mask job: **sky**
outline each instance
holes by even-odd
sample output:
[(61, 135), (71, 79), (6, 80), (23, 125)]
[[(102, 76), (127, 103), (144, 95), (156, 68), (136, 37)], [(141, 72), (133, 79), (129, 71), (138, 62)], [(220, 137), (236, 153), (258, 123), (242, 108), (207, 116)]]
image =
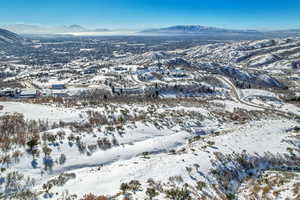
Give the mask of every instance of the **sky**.
[(201, 25), (237, 29), (281, 29), (300, 28), (300, 0), (3, 0), (0, 4), (0, 24), (14, 24), (19, 23), (50, 26), (56, 26), (78, 24), (90, 28), (136, 29), (164, 27), (174, 25)]

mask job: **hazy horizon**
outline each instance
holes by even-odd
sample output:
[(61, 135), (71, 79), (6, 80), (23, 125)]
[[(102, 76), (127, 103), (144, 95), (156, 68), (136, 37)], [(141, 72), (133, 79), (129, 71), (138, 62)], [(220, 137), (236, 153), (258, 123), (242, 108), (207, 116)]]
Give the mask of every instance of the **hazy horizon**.
[(218, 28), (236, 30), (247, 30), (268, 31), (274, 31), (287, 30), (291, 30), (300, 29), (300, 25), (298, 26), (287, 28), (236, 28), (217, 26), (198, 24), (167, 24), (163, 26), (152, 26), (141, 28), (118, 27), (111, 28), (102, 26), (101, 25), (92, 27), (88, 26), (85, 26), (81, 24), (72, 24), (52, 25), (45, 24), (31, 23), (10, 23), (4, 24), (6, 23), (0, 23), (0, 27), (19, 26), (30, 26), (42, 28), (50, 28), (48, 29), (55, 28), (61, 28), (66, 27), (64, 28), (69, 28), (72, 26), (79, 26), (88, 30), (105, 29), (113, 31), (140, 31), (150, 29), (154, 29), (167, 28), (177, 26), (201, 26), (205, 27)]

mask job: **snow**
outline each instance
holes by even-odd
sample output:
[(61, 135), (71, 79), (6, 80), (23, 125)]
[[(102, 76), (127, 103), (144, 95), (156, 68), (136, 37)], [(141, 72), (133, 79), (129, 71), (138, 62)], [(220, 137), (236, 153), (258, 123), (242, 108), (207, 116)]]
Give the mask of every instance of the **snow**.
[(297, 105), (289, 104), (283, 104), (280, 109), (281, 110), (286, 112), (293, 113), (297, 115), (300, 115), (300, 111), (299, 107), (295, 106)]
[(265, 65), (273, 62), (276, 61), (276, 57), (272, 55), (265, 55), (267, 56), (263, 56), (256, 58), (255, 59), (251, 64), (250, 66), (256, 66)]
[(79, 111), (74, 109), (61, 108), (45, 105), (33, 104), (17, 102), (0, 102), (0, 106), (4, 106), (3, 110), (2, 111), (1, 109), (0, 116), (5, 114), (14, 113), (20, 113), (24, 115), (25, 119), (30, 120), (47, 120), (50, 122), (58, 122), (61, 120), (66, 122), (81, 121), (82, 121), (80, 114), (84, 114)]
[[(206, 116), (204, 121), (195, 121), (189, 120), (185, 122), (185, 127), (196, 131), (189, 131), (181, 129), (177, 126), (170, 128), (158, 129), (149, 123), (139, 122), (125, 126), (124, 134), (120, 135), (115, 132), (113, 133), (120, 145), (105, 151), (98, 149), (90, 155), (80, 154), (75, 144), (71, 147), (66, 139), (55, 145), (48, 144), (52, 149), (51, 156), (55, 162), (63, 152), (67, 157), (66, 163), (62, 165), (55, 163), (53, 171), (40, 175), (43, 170), (42, 155), (36, 161), (36, 169), (31, 166), (32, 156), (24, 152), (21, 162), (13, 165), (11, 169), (21, 171), (26, 176), (34, 177), (37, 182), (37, 189), (41, 188), (42, 184), (63, 172), (76, 172), (76, 178), (69, 181), (62, 187), (53, 187), (52, 192), (62, 192), (67, 190), (72, 194), (76, 194), (80, 197), (90, 192), (96, 194), (113, 195), (119, 192), (120, 184), (137, 179), (145, 186), (149, 178), (167, 183), (170, 176), (181, 176), (186, 183), (193, 185), (204, 178), (197, 173), (191, 175), (187, 172), (186, 167), (191, 167), (198, 163), (200, 172), (206, 176), (212, 166), (209, 160), (214, 158), (214, 152), (231, 153), (245, 150), (251, 154), (263, 154), (268, 151), (272, 153), (285, 153), (290, 144), (281, 142), (288, 137), (287, 131), (297, 125), (297, 121), (285, 119), (266, 119), (258, 121), (250, 121), (245, 124), (237, 124), (233, 122), (222, 123), (212, 117), (210, 113), (211, 106), (196, 107), (192, 106), (176, 106), (174, 107), (160, 107), (155, 111), (159, 113), (174, 111), (189, 111), (198, 112)], [(80, 110), (56, 107), (48, 105), (40, 105), (17, 102), (0, 102), (4, 107), (0, 114), (16, 112), (23, 113), (26, 119), (42, 119), (52, 121), (72, 121), (85, 120), (79, 116), (89, 108)], [(213, 100), (209, 102), (215, 105), (220, 104), (225, 106), (222, 111), (234, 112), (234, 108), (240, 108), (248, 110), (259, 110), (261, 109), (228, 100)], [(95, 130), (91, 133), (79, 133), (82, 142), (88, 145), (97, 143), (98, 138), (106, 137), (110, 138), (113, 136), (100, 130)], [(241, 91), (247, 95), (259, 94), (273, 96), (274, 94), (266, 91), (249, 89)], [(199, 130), (205, 132), (201, 140), (188, 144), (188, 140), (198, 135)], [(59, 129), (47, 131), (54, 134), (62, 129), (68, 136), (72, 132), (67, 128)], [(116, 104), (115, 108), (132, 110), (132, 105), (121, 106)], [(96, 111), (105, 112), (103, 107), (89, 109)], [(144, 193), (138, 193), (137, 198), (145, 199)], [(285, 108), (296, 109), (292, 105), (284, 104)], [(148, 110), (146, 108), (135, 106), (136, 110)], [(177, 154), (169, 154), (169, 150), (176, 150)], [(115, 110), (113, 115), (118, 117), (119, 111)], [(143, 152), (150, 152), (147, 156), (143, 157)], [(179, 154), (180, 149), (187, 149)], [(213, 145), (208, 145), (208, 140)], [(57, 199), (56, 195), (51, 199)], [(222, 110), (222, 106), (217, 108)]]
[(244, 89), (240, 90), (243, 97), (243, 98), (256, 97), (254, 96), (264, 97), (279, 98), (278, 95), (277, 95), (272, 92), (266, 91), (267, 90), (255, 89)]
[(220, 104), (225, 106), (225, 110), (232, 113), (236, 110), (233, 109), (238, 108), (244, 109), (249, 111), (254, 110), (264, 110), (256, 107), (255, 107), (242, 104), (240, 104), (240, 103), (228, 100), (214, 100), (211, 102), (215, 103)]
[[(205, 116), (209, 116), (210, 112), (209, 114), (209, 111), (203, 108), (199, 107), (191, 107), (179, 106), (175, 106), (177, 107), (167, 108), (164, 110), (178, 110), (191, 111), (198, 112)], [(160, 109), (157, 111), (161, 110), (163, 109)]]
[[(174, 176), (181, 175), (185, 182), (191, 184), (195, 184), (194, 180), (187, 174), (185, 167), (192, 166), (196, 163), (200, 166), (199, 170), (206, 175), (211, 165), (209, 161), (212, 157), (214, 151), (220, 151), (224, 153), (241, 152), (246, 149), (249, 153), (257, 153), (262, 154), (267, 151), (274, 153), (279, 153), (286, 152), (287, 144), (281, 142), (286, 136), (285, 131), (296, 124), (295, 122), (286, 120), (267, 120), (263, 121), (255, 121), (247, 125), (232, 126), (232, 132), (214, 137), (208, 135), (207, 139), (214, 142), (213, 149), (211, 146), (206, 150), (201, 150), (201, 146), (206, 142), (200, 142), (194, 143), (187, 147), (187, 153), (173, 155), (162, 153), (155, 155), (150, 155), (149, 159), (138, 157), (133, 157), (128, 160), (118, 159), (111, 163), (102, 167), (99, 171), (94, 167), (88, 167), (72, 171), (77, 174), (77, 178), (68, 182), (64, 187), (71, 192), (81, 196), (86, 193), (91, 192), (97, 194), (114, 194), (118, 192), (121, 183), (136, 179), (144, 183), (150, 178), (167, 182), (169, 177)], [(106, 155), (100, 156), (98, 153), (89, 160), (97, 159), (104, 160), (110, 156)], [(149, 146), (152, 140), (143, 142), (143, 145)], [(123, 153), (119, 148), (121, 157), (129, 153)], [(192, 178), (201, 179), (199, 175)], [(131, 149), (139, 148), (136, 146), (132, 146)], [(62, 188), (56, 188), (57, 191), (61, 191)], [(82, 160), (82, 163), (86, 163), (86, 160)], [(196, 150), (191, 152), (190, 148)]]

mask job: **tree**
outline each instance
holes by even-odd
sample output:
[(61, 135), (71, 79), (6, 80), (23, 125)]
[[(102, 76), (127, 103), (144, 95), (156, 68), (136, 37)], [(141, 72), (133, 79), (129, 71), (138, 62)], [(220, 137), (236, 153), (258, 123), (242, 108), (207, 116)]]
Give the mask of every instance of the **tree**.
[(15, 163), (18, 163), (20, 160), (20, 156), (23, 154), (18, 150), (17, 150), (12, 154), (12, 158), (13, 158)]
[(54, 164), (53, 159), (49, 156), (45, 156), (43, 160), (44, 166), (45, 166), (45, 170), (52, 170)]
[(47, 195), (51, 195), (50, 192), (51, 188), (52, 190), (53, 184), (49, 183), (46, 183), (45, 185), (44, 183), (42, 187)]
[(114, 146), (119, 146), (119, 144), (116, 138), (114, 137), (113, 136), (112, 143)]
[(61, 154), (59, 158), (59, 164), (62, 165), (66, 162), (66, 155), (65, 154)]
[(27, 142), (27, 146), (29, 147), (29, 151), (32, 152), (35, 146), (36, 146), (40, 143), (39, 142), (38, 138), (35, 137), (33, 138)]
[(6, 162), (7, 168), (8, 168), (11, 163), (11, 159), (10, 155), (7, 155), (3, 157), (2, 160), (3, 164), (5, 164)]
[(147, 188), (146, 193), (147, 197), (148, 195), (150, 200), (151, 200), (156, 196), (159, 194), (155, 189), (156, 188)]
[(121, 190), (124, 195), (127, 191), (128, 190), (130, 189), (129, 185), (126, 183), (122, 183), (120, 186), (120, 190)]
[(31, 152), (31, 153), (33, 157), (34, 160), (36, 156), (39, 157), (39, 156), (40, 151), (39, 150), (36, 146)]
[(196, 188), (201, 191), (202, 191), (202, 189), (206, 187), (206, 183), (201, 181), (198, 181), (197, 184)]
[(137, 191), (141, 189), (141, 183), (137, 180), (133, 180), (129, 182), (129, 186), (130, 188), (134, 193), (135, 195), (136, 191)]
[(42, 152), (46, 155), (44, 156), (50, 156), (50, 155), (52, 151), (52, 149), (47, 146), (44, 146), (42, 150), (44, 151)]

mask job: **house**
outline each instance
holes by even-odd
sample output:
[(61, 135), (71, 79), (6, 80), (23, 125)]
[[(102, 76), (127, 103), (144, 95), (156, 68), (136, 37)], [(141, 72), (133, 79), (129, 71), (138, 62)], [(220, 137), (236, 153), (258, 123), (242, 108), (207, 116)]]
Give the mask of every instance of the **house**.
[(114, 67), (114, 70), (117, 71), (127, 71), (127, 68), (119, 66), (118, 67)]
[(22, 98), (35, 98), (40, 97), (42, 93), (38, 90), (32, 89), (30, 90), (23, 90), (19, 93), (19, 97)]
[(54, 97), (64, 97), (68, 96), (65, 90), (52, 90), (51, 95)]
[(190, 77), (186, 74), (182, 73), (175, 73), (171, 75), (174, 77), (172, 78), (185, 78)]
[(56, 83), (58, 84), (53, 84), (51, 85), (51, 89), (58, 90), (65, 89), (66, 87), (67, 86), (63, 83)]
[(115, 87), (114, 92), (121, 94), (133, 95), (134, 94), (140, 94), (144, 93), (144, 89), (142, 88), (116, 88)]
[(17, 92), (16, 89), (8, 88), (4, 89), (0, 91), (0, 96), (13, 97), (15, 96)]
[(89, 67), (85, 69), (84, 69), (83, 73), (86, 74), (92, 74), (97, 73), (97, 66), (92, 66), (90, 67)]

